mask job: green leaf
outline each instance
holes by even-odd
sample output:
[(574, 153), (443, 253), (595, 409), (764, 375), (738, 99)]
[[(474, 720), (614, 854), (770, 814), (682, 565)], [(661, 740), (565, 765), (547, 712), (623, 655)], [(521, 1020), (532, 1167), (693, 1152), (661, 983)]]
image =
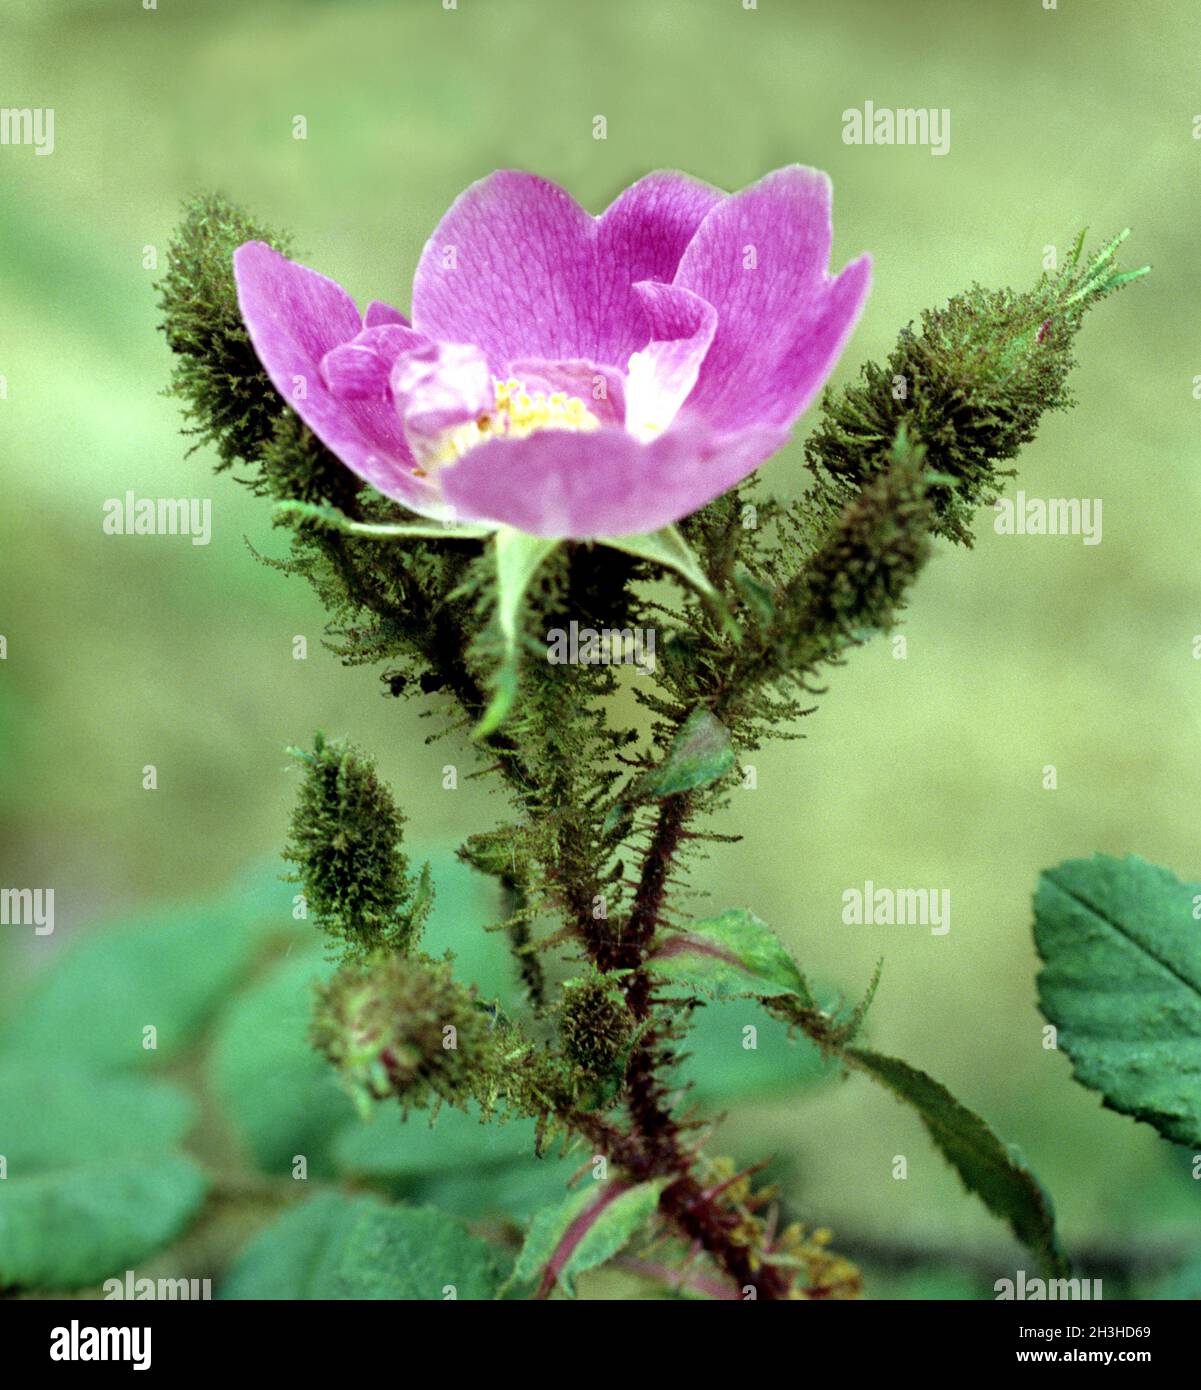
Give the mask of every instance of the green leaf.
[(979, 1197), (991, 1213), (1007, 1222), (1018, 1240), (1038, 1257), (1043, 1268), (1057, 1275), (1066, 1275), (1069, 1265), (1058, 1243), (1051, 1200), (1035, 1176), (1016, 1153), (1005, 1145), (983, 1120), (960, 1103), (939, 1082), (901, 1060), (862, 1049), (848, 1048), (841, 1054), (848, 1063), (876, 1079), (916, 1110), (931, 1138), (960, 1177), (966, 1189)]
[(261, 1170), (279, 1175), (290, 1173), (295, 1155), (306, 1157), (311, 1176), (332, 1172), (330, 1149), (338, 1128), (352, 1119), (355, 1111), (333, 1068), (310, 1047), (309, 1034), (315, 982), (330, 975), (333, 966), (322, 958), (320, 943), (316, 940), (270, 970), (264, 978), (234, 1001), (219, 1026), (208, 1062), (210, 1082), (246, 1152)]
[(712, 998), (796, 996), (808, 1007), (817, 1007), (808, 985), (785, 948), (767, 925), (747, 910), (735, 909), (691, 925), (687, 930), (661, 935), (650, 960), (657, 975)]
[(607, 834), (619, 825), (632, 803), (661, 799), (710, 785), (726, 775), (736, 764), (728, 730), (706, 707), (700, 706), (691, 713), (677, 732), (664, 760), (635, 780), (608, 813), (604, 828)]
[(1135, 856), (1119, 859), (1097, 854), (1093, 858), (1068, 861), (1043, 873), (1035, 898), (1035, 942), (1045, 964), (1038, 981), (1040, 1008), (1058, 1031), (1058, 1043), (1072, 1060), (1077, 1081), (1101, 1093), (1106, 1106), (1155, 1126), (1167, 1139), (1193, 1146), (1201, 1145), (1201, 925), (1194, 915), (1201, 885), (1182, 882), (1169, 871)]
[(743, 600), (761, 624), (770, 623), (775, 616), (775, 600), (771, 588), (756, 580), (745, 568), (740, 567), (734, 571), (734, 582)]
[(496, 531), (493, 543), (497, 581), (496, 620), (504, 644), (501, 666), (494, 678), (494, 695), (474, 734), (481, 739), (494, 732), (507, 716), (517, 692), (519, 649), (519, 619), (523, 600), (531, 582), (544, 561), (559, 545), (559, 540), (529, 535), (506, 526)]
[(523, 1225), (539, 1210), (562, 1199), (582, 1162), (577, 1151), (573, 1156), (561, 1158), (549, 1154), (540, 1159), (529, 1154), (498, 1165), (481, 1165), (478, 1169), (454, 1168), (442, 1174), (430, 1173), (412, 1184), (406, 1199), (418, 1203), (425, 1203), (468, 1221), (501, 1221)]
[(170, 1087), (131, 1078), (101, 1078), (73, 1069), (48, 1070), (42, 1062), (7, 1061), (0, 1069), (0, 1150), (7, 1162), (7, 1176), (0, 1183), (0, 1284), (51, 1289), (80, 1288), (123, 1270), (172, 1241), (198, 1210), (207, 1185), (197, 1166), (174, 1149), (192, 1123), (193, 1109), (186, 1097)]
[(219, 1295), (226, 1299), (323, 1300), (342, 1299), (426, 1301), (491, 1299), (496, 1296), (503, 1276), (504, 1258), (496, 1248), (469, 1234), (458, 1222), (433, 1209), (388, 1206), (372, 1198), (325, 1193), (299, 1204), (249, 1245), (228, 1275)]
[(536, 1156), (536, 1123), (527, 1119), (481, 1123), (477, 1113), (469, 1114), (443, 1106), (431, 1125), (428, 1115), (416, 1111), (407, 1120), (398, 1107), (378, 1110), (371, 1120), (342, 1130), (334, 1147), (338, 1170), (358, 1181), (386, 1181), (390, 1194), (418, 1203), (423, 1201), (469, 1219), (496, 1217), (519, 1221), (562, 1196), (580, 1163), (579, 1153), (560, 1158), (555, 1151)]
[[(148, 1066), (173, 1057), (196, 1037), (249, 966), (269, 933), (294, 934), (297, 929), (288, 912), (288, 895), (278, 881), (278, 866), (257, 876), (237, 892), (213, 901), (160, 908), (109, 926), (99, 926), (74, 943), (33, 984), (25, 998), (0, 1030), (0, 1052), (40, 1058), (56, 1055), (70, 1037), (73, 1061), (98, 1070)], [(155, 1050), (145, 1050), (143, 1030), (150, 1025), (157, 1030)]]
[(735, 759), (728, 730), (708, 709), (702, 706), (693, 711), (675, 736), (665, 760), (638, 780), (632, 794), (636, 799), (662, 799), (668, 796), (701, 788), (716, 782), (733, 768)]
[(608, 1261), (648, 1226), (657, 1209), (660, 1192), (670, 1179), (662, 1178), (632, 1186), (613, 1181), (599, 1190), (588, 1186), (555, 1207), (539, 1212), (531, 1225), (514, 1270), (513, 1284), (526, 1287), (536, 1284), (539, 1295), (544, 1297), (557, 1283), (570, 1297), (575, 1295), (574, 1281), (579, 1275)]
[(207, 1183), (196, 1163), (182, 1155), (165, 1155), (153, 1160), (130, 1159), (92, 1168), (36, 1175), (19, 1182), (11, 1178), (0, 1185), (0, 1284), (57, 1290), (81, 1288), (118, 1274), (166, 1246), (182, 1232), (201, 1207)]
[(452, 951), (457, 979), (477, 985), (482, 999), (496, 999), (505, 1010), (516, 1007), (522, 997), (518, 973), (505, 933), (485, 930), (505, 916), (500, 887), (495, 879), (469, 866), (451, 849), (424, 847), (415, 841), (413, 854), (429, 860), (435, 889), (433, 906), (423, 933), (423, 949), (434, 958)]

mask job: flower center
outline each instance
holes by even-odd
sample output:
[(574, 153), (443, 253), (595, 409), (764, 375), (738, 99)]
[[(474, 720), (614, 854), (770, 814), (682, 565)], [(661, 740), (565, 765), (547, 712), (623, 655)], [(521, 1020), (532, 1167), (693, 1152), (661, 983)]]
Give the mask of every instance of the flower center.
[(483, 412), (474, 419), (449, 430), (439, 443), (433, 454), (422, 462), (426, 465), (451, 463), (479, 444), (495, 438), (522, 438), (541, 430), (590, 431), (600, 428), (601, 421), (589, 411), (582, 398), (559, 391), (548, 393), (541, 390), (528, 391), (521, 381), (511, 378), (504, 381), (494, 380), (494, 402), (491, 409)]

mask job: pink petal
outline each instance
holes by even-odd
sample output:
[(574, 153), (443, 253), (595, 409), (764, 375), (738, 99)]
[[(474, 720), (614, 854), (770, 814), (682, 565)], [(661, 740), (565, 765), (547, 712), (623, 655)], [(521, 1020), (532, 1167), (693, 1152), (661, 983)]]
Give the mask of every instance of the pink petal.
[(829, 375), (865, 303), (870, 277), (870, 259), (865, 256), (847, 266), (836, 279), (827, 273), (831, 243), (831, 186), (825, 174), (798, 165), (778, 170), (716, 207), (701, 226), (682, 257), (674, 282), (712, 303), (718, 314), (718, 329), (688, 404), (724, 429), (738, 429), (753, 423), (788, 425), (801, 413)]
[(429, 343), (402, 354), (395, 362), (390, 378), (394, 406), (402, 419), (405, 436), (419, 459), (424, 449), (436, 445), (447, 430), (476, 418), (489, 410), (494, 402), (493, 381), (485, 358), (475, 347), (459, 344)]
[(677, 423), (650, 444), (642, 444), (625, 430), (606, 428), (590, 432), (544, 430), (522, 438), (494, 440), (481, 444), (439, 473), (444, 493), (459, 518), (506, 524), (534, 535), (580, 539), (651, 532), (688, 514), (736, 484), (785, 441), (786, 430), (754, 427), (733, 436), (717, 436), (704, 421), (694, 417)]
[(322, 358), (320, 368), (322, 378), (331, 393), (340, 400), (365, 400), (383, 398), (386, 394), (389, 376), (389, 367), (382, 357), (366, 347), (352, 342), (335, 347)]
[(325, 355), (358, 335), (362, 321), (351, 297), (332, 280), (289, 260), (261, 241), (240, 245), (233, 257), (240, 307), (253, 345), (276, 390), (332, 452), (378, 490), (429, 516), (442, 514), (437, 496), (429, 483), (412, 475), (413, 461), (391, 403), (383, 400), (338, 400), (323, 381), (320, 364)]
[(717, 328), (717, 315), (712, 305), (684, 288), (653, 282), (640, 282), (634, 286), (647, 313), (652, 341), (631, 357), (626, 387), (627, 409), (626, 427), (640, 438), (648, 438), (670, 425), (695, 384)]
[(398, 324), (405, 327), (410, 327), (409, 319), (398, 310), (382, 301), (372, 300), (368, 304), (363, 314), (363, 328), (370, 328), (388, 324)]
[(599, 219), (591, 218), (563, 189), (534, 175), (502, 170), (471, 186), (456, 200), (426, 245), (414, 281), (413, 318), (418, 329), (436, 339), (474, 343), (484, 351), (496, 375), (506, 375), (509, 364), (518, 359), (561, 361), (579, 358), (622, 366), (648, 339), (646, 317), (632, 285), (641, 280), (671, 281), (680, 258), (703, 218), (724, 196), (716, 190), (676, 173), (652, 174), (627, 189)]
[(366, 327), (353, 340), (355, 345), (367, 348), (383, 358), (387, 363), (392, 364), (401, 353), (425, 344), (430, 341), (407, 325), (389, 321), (384, 323)]
[(351, 342), (339, 345), (324, 356), (320, 364), (322, 378), (334, 397), (345, 400), (386, 399), (392, 367), (400, 355), (428, 342), (410, 328), (391, 321), (362, 330)]

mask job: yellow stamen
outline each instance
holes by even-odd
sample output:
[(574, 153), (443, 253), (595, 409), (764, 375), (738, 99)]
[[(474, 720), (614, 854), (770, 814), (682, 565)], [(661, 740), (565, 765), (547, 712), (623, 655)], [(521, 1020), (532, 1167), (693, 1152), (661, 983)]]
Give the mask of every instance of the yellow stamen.
[(479, 444), (493, 438), (522, 438), (541, 430), (590, 431), (600, 428), (600, 421), (588, 408), (583, 399), (559, 390), (548, 394), (540, 390), (527, 391), (522, 382), (511, 378), (505, 381), (494, 380), (494, 408), (471, 421), (448, 431), (432, 454), (422, 461), (427, 465), (451, 463)]

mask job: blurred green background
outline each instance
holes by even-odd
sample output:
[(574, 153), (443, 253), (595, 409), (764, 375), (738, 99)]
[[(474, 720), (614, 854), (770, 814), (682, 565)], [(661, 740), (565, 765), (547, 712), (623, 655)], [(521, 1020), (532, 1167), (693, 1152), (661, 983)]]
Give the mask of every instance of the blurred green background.
[[(295, 236), (300, 255), (357, 294), (406, 305), (421, 244), (459, 190), (496, 167), (521, 166), (562, 183), (593, 212), (646, 170), (672, 166), (731, 189), (794, 160), (828, 169), (835, 183), (835, 260), (874, 253), (874, 293), (834, 381), (886, 350), (903, 324), (971, 281), (1024, 285), (1087, 224), (1094, 242), (1130, 224), (1129, 264), (1152, 263), (1154, 274), (1096, 311), (1079, 340), (1078, 410), (1049, 420), (1023, 457), (1020, 483), (1031, 495), (1103, 498), (1104, 540), (996, 536), (986, 515), (973, 554), (942, 548), (915, 591), (903, 661), (881, 640), (836, 673), (803, 742), (767, 749), (724, 828), (746, 836), (700, 870), (715, 907), (746, 904), (775, 926), (811, 972), (857, 995), (884, 956), (872, 1040), (933, 1072), (1020, 1147), (1054, 1195), (1069, 1247), (1172, 1250), (1197, 1240), (1197, 1191), (1184, 1156), (1071, 1083), (1067, 1058), (1042, 1050), (1029, 901), (1038, 871), (1066, 856), (1135, 850), (1189, 877), (1201, 876), (1197, 540), (1198, 206), (1199, 15), (1170, 0), (951, 3), (617, 0), (585, 5), (542, 0), (339, 0), (335, 3), (5, 0), (0, 104), (56, 109), (55, 154), (0, 147), (0, 460), (0, 634), (0, 883), (55, 887), (58, 932), (38, 941), (11, 927), (0, 946), (5, 991), (101, 916), (215, 893), (281, 846), (295, 783), (281, 749), (319, 729), (350, 736), (377, 755), (423, 845), (450, 844), (501, 815), (501, 802), (474, 783), (443, 791), (443, 764), (471, 762), (462, 744), (423, 742), (434, 726), (320, 648), (323, 614), (305, 586), (262, 567), (247, 547), (280, 554), (266, 508), (182, 440), (152, 288), (183, 198), (216, 187)], [(739, 1108), (729, 1129), (742, 1155), (774, 1150), (788, 1160), (793, 1206), (881, 1264), (877, 1292), (953, 1292), (962, 1251), (1005, 1249), (1003, 1235), (942, 1166), (910, 1113), (853, 1080), (808, 1098)], [(212, 498), (213, 543), (101, 534), (102, 503), (126, 492)], [(865, 881), (951, 888), (952, 931), (842, 925), (841, 892)], [(951, 151), (843, 145), (842, 110), (882, 105), (950, 108)], [(802, 487), (799, 437), (766, 471), (779, 492)], [(897, 1274), (891, 1250), (930, 1246), (932, 1273)], [(892, 1180), (893, 1155), (909, 1156), (909, 1180)], [(309, 659), (292, 660), (293, 635), (309, 637)], [(141, 789), (146, 763), (158, 767), (158, 790)], [(1057, 766), (1058, 790), (1042, 789), (1043, 765)]]

